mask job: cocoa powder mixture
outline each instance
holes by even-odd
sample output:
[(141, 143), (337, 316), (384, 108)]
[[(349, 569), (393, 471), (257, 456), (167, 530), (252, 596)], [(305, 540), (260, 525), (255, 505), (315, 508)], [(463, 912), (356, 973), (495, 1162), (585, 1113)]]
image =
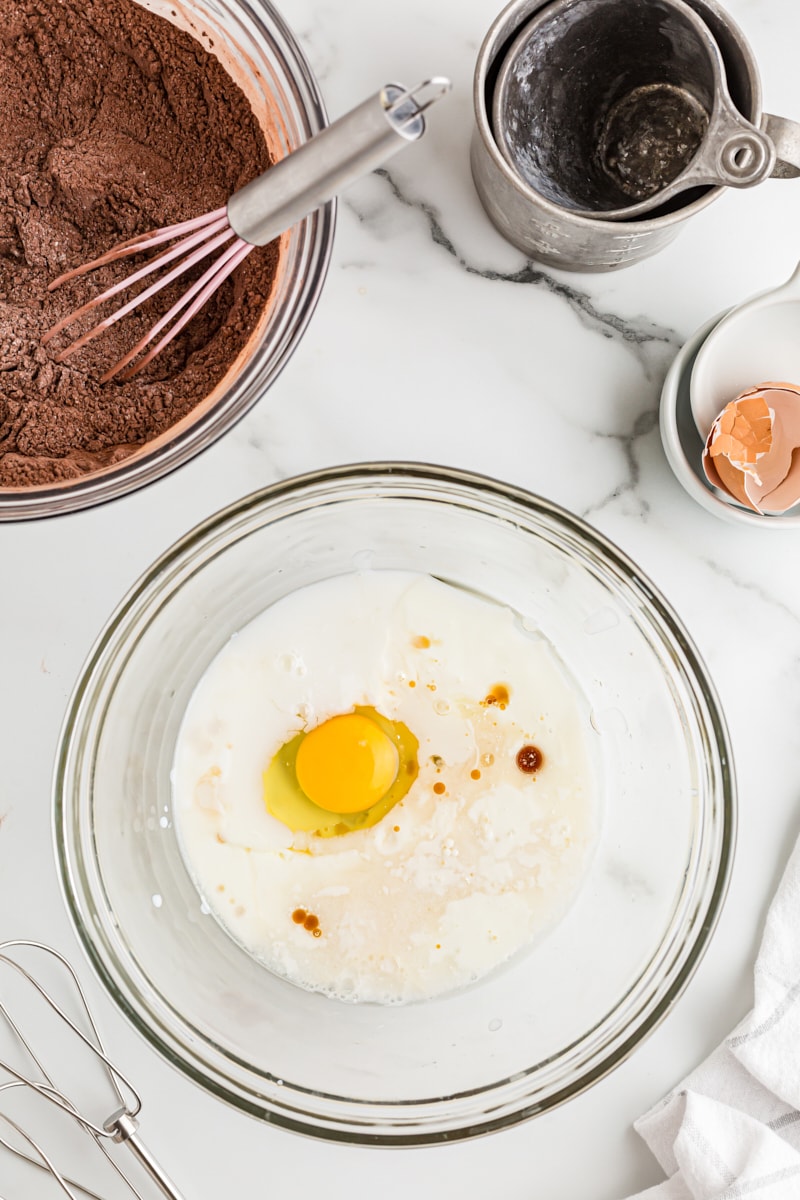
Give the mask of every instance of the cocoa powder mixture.
[(98, 384), (103, 370), (124, 355), (187, 285), (174, 284), (60, 366), (53, 357), (71, 338), (68, 330), (43, 349), (40, 336), (61, 317), (130, 271), (139, 258), (111, 266), (48, 294), (47, 285), (63, 271), (91, 259), (122, 239), (220, 207), (230, 194), (270, 164), (265, 141), (242, 91), (200, 43), (130, 0), (4, 0), (0, 37), (0, 488), (28, 487), (71, 478), (122, 459), (178, 421), (211, 391), (244, 346), (268, 298), (278, 265), (276, 245), (254, 252), (180, 336), (138, 376), (127, 383)]

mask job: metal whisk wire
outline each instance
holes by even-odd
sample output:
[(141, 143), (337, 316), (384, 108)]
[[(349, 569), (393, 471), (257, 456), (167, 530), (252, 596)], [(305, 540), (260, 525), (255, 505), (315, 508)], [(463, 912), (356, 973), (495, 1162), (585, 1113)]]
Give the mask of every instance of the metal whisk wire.
[(133, 347), (101, 376), (102, 384), (116, 377), (123, 381), (137, 374), (183, 330), (223, 283), (239, 267), (256, 245), (264, 245), (332, 198), (347, 185), (380, 165), (404, 146), (418, 139), (425, 130), (424, 112), (451, 87), (448, 79), (436, 76), (411, 89), (389, 83), (371, 98), (326, 128), (233, 195), (223, 208), (128, 240), (90, 262), (62, 274), (49, 285), (49, 291), (110, 263), (179, 239), (133, 273), (59, 320), (42, 336), (43, 344), (108, 300), (174, 262), (169, 271), (60, 351), (55, 361), (62, 362), (216, 251), (219, 255)]
[[(0, 995), (0, 1017), (13, 1035), (16, 1045), (28, 1062), (23, 1070), (5, 1058), (0, 1058), (0, 1071), (11, 1077), (0, 1083), (0, 1102), (14, 1091), (31, 1093), (67, 1115), (92, 1139), (112, 1169), (136, 1200), (146, 1200), (109, 1151), (108, 1142), (127, 1144), (146, 1173), (169, 1200), (182, 1200), (181, 1194), (161, 1169), (138, 1138), (136, 1118), (141, 1110), (141, 1099), (130, 1081), (109, 1058), (77, 975), (66, 958), (57, 951), (43, 943), (27, 940), (12, 940), (0, 943), (0, 967), (8, 968), (36, 993), (59, 1021), (65, 1024), (102, 1067), (119, 1106), (101, 1126), (87, 1117), (55, 1082), (12, 1014), (5, 1000)], [(21, 1149), (0, 1132), (0, 1146), (31, 1166), (48, 1173), (71, 1200), (80, 1200), (73, 1189), (92, 1200), (105, 1200), (99, 1193), (61, 1172), (38, 1138), (5, 1111), (1, 1111), (0, 1120), (21, 1139), (27, 1149)], [(65, 972), (82, 1021), (86, 1021), (87, 1033), (78, 1023), (15, 955), (20, 950), (31, 950), (45, 955)]]
[[(186, 291), (134, 347), (100, 377), (103, 383), (117, 376), (124, 380), (136, 374), (176, 337), (226, 279), (244, 260), (254, 247), (236, 236), (227, 221), (226, 208), (122, 243), (92, 262), (65, 273), (49, 285), (50, 292), (65, 282), (119, 259), (140, 253), (175, 237), (182, 239), (132, 274), (109, 288), (57, 322), (42, 338), (43, 345), (72, 323), (175, 259), (179, 259), (177, 265), (56, 355), (56, 361), (62, 362), (233, 238), (233, 242)], [(174, 319), (175, 324), (134, 368), (128, 366)]]
[[(37, 1154), (37, 1159), (13, 1145), (0, 1133), (0, 1145), (7, 1151), (32, 1166), (49, 1174), (58, 1184), (63, 1192), (72, 1200), (80, 1200), (72, 1189), (77, 1188), (81, 1195), (93, 1200), (105, 1200), (100, 1194), (73, 1179), (61, 1173), (51, 1158), (39, 1142), (17, 1122), (5, 1113), (0, 1112), (0, 1120), (12, 1129)], [(138, 1200), (145, 1200), (141, 1195), (122, 1174), (101, 1143), (100, 1148), (112, 1166), (116, 1170)], [(0, 1094), (15, 1088), (24, 1088), (28, 1085), (15, 1080), (10, 1082), (0, 1085)]]

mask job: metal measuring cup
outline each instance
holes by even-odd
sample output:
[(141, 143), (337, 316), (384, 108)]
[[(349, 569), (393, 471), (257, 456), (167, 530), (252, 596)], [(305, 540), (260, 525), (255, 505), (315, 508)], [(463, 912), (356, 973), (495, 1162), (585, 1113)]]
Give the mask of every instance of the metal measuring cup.
[(682, 0), (554, 0), (526, 24), (504, 59), (494, 90), (492, 114), (498, 147), (508, 162), (539, 192), (583, 216), (620, 220), (636, 218), (661, 206), (679, 192), (698, 185), (749, 187), (762, 181), (774, 169), (776, 154), (771, 139), (738, 112), (729, 96), (721, 53), (705, 22)]
[[(761, 113), (760, 77), (749, 46), (741, 31), (713, 0), (557, 0), (513, 0), (492, 25), (478, 55), (474, 84), (476, 126), (471, 153), (473, 178), (486, 211), (504, 236), (534, 258), (561, 268), (589, 271), (611, 270), (646, 258), (671, 241), (682, 223), (715, 199), (734, 178), (756, 182), (770, 173), (786, 177), (800, 174), (800, 125)], [(503, 144), (511, 117), (494, 105), (504, 67), (516, 48), (518, 58), (528, 30), (543, 29), (557, 69), (549, 73), (550, 94), (540, 92), (525, 146), (529, 159), (524, 171), (510, 162)], [(683, 102), (683, 117), (695, 120), (687, 143), (662, 164), (662, 175), (647, 176), (645, 161), (610, 162), (620, 147), (614, 131), (627, 123), (635, 150), (643, 106), (667, 96), (672, 104)], [(735, 131), (721, 164), (728, 174), (683, 176), (713, 125), (712, 120), (727, 118)], [(624, 91), (615, 90), (612, 72), (605, 69), (606, 91), (594, 84), (586, 63), (594, 57), (597, 76), (612, 50), (617, 59), (624, 50), (632, 64)], [(655, 63), (670, 61), (675, 41), (691, 44), (666, 75), (655, 74)], [(560, 159), (558, 171), (548, 168), (547, 155)], [(658, 121), (651, 121), (651, 141), (657, 141)], [(595, 16), (593, 29), (584, 23), (587, 11)], [(725, 95), (716, 87), (715, 73), (726, 87)], [(537, 187), (525, 174), (536, 172)], [(586, 115), (582, 122), (574, 117), (579, 109)], [(594, 55), (599, 42), (605, 55)]]

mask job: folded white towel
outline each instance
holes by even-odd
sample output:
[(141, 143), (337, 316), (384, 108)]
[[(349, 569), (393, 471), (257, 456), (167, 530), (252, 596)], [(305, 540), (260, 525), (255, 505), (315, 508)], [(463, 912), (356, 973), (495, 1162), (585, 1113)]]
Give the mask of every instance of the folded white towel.
[(800, 841), (793, 853), (767, 917), (762, 945), (755, 965), (755, 1004), (751, 1013), (704, 1063), (634, 1125), (670, 1178), (628, 1200), (800, 1200)]

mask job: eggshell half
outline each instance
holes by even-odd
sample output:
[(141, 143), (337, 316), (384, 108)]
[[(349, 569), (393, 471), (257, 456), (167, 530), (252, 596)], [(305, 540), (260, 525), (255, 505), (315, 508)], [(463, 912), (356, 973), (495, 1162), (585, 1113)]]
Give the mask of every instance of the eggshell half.
[(703, 468), (710, 483), (726, 492), (744, 506), (758, 513), (782, 513), (800, 502), (800, 386), (782, 382), (768, 382), (747, 390), (728, 404), (713, 423), (703, 453)]

